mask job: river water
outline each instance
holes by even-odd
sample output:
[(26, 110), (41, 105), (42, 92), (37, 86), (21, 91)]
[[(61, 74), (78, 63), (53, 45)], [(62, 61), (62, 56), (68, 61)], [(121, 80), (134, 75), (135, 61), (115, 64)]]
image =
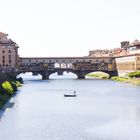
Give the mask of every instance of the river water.
[[(19, 89), (15, 97), (14, 97), (9, 101), (14, 103), (13, 107), (5, 107), (5, 110), (1, 111), (0, 126), (0, 140), (140, 140), (140, 87), (128, 84), (115, 82), (110, 80), (89, 79), (81, 80), (77, 80), (75, 76), (71, 75), (59, 76), (52, 75), (50, 80), (41, 80), (40, 76), (33, 77), (29, 75), (22, 75), (24, 79), (25, 84), (21, 87)], [(64, 94), (73, 94), (74, 89), (76, 91), (77, 97), (64, 97)]]

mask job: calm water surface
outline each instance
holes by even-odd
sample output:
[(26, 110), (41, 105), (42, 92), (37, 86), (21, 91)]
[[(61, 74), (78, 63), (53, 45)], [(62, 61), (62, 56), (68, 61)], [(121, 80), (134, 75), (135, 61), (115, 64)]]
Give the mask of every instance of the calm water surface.
[[(20, 88), (16, 96), (12, 98), (10, 102), (14, 102), (14, 106), (5, 110), (6, 111), (1, 111), (0, 128), (0, 140), (140, 140), (140, 87), (127, 84), (119, 83), (113, 81), (107, 80), (90, 79), (82, 80), (78, 80), (73, 77), (66, 76), (63, 78), (56, 78), (53, 75), (50, 80), (41, 80), (41, 77), (32, 77), (27, 74), (24, 78), (25, 84)], [(64, 97), (64, 94), (72, 94), (75, 89), (77, 96), (76, 98)]]

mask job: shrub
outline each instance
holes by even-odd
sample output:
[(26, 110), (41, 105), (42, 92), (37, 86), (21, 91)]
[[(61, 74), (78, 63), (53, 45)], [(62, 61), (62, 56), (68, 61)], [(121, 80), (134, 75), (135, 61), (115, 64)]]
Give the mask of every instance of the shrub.
[(134, 71), (136, 72), (131, 72), (127, 75), (132, 78), (134, 77), (138, 78), (136, 77), (140, 77), (140, 71)]
[(18, 81), (16, 81), (16, 86), (19, 87), (23, 85)]
[(19, 83), (22, 84), (23, 84), (23, 80), (20, 76), (18, 79), (17, 77), (17, 81), (21, 82)]
[(16, 83), (12, 81), (13, 82), (10, 82), (11, 85), (13, 89), (13, 91), (17, 91), (17, 87)]
[(2, 87), (7, 91), (9, 95), (12, 95), (14, 92), (12, 87), (10, 83), (11, 82), (6, 81), (2, 83)]
[(130, 78), (122, 77), (115, 76), (110, 79), (121, 82), (127, 82), (129, 79)]

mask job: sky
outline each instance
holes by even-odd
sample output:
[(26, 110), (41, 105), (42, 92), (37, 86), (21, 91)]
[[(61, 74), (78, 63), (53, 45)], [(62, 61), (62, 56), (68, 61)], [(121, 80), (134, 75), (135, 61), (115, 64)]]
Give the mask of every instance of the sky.
[(9, 37), (19, 45), (19, 53), (21, 57), (50, 57), (59, 56), (57, 57), (66, 56), (87, 56), (90, 50), (99, 49), (110, 49), (120, 47), (120, 42), (127, 40), (131, 42), (136, 39), (140, 39), (140, 0), (0, 0), (0, 32), (3, 32), (9, 34)]

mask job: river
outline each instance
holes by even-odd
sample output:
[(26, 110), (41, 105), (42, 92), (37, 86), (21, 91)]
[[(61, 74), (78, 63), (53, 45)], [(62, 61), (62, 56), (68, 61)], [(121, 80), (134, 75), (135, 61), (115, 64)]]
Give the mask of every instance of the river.
[[(16, 96), (9, 101), (14, 103), (13, 107), (7, 107), (5, 110), (1, 111), (0, 126), (0, 140), (140, 140), (140, 87), (124, 83), (120, 83), (109, 80), (89, 79), (81, 80), (77, 80), (74, 75), (68, 75), (57, 77), (59, 76), (53, 75), (51, 76), (50, 80), (41, 80), (41, 76), (36, 76), (34, 77), (28, 74), (24, 75), (22, 74), (25, 83), (17, 92)], [(77, 97), (64, 97), (64, 94), (73, 94), (74, 89), (76, 91)]]

